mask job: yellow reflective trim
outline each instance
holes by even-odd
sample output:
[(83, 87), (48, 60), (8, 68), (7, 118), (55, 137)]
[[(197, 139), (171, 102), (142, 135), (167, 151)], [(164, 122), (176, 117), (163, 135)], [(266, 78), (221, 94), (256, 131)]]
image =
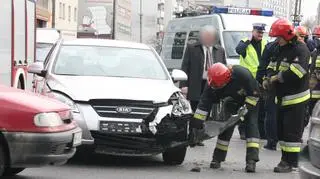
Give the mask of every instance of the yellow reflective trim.
[(300, 78), (302, 78), (305, 74), (305, 72), (303, 68), (298, 64), (291, 64), (290, 66), (290, 70), (294, 73)]
[(296, 104), (301, 103), (308, 100), (308, 98), (309, 100), (311, 96), (310, 93), (302, 97), (290, 100), (282, 101), (282, 106), (284, 106)]
[(228, 151), (228, 146), (225, 146), (220, 144), (216, 144), (216, 148), (221, 150), (224, 151)]
[(207, 119), (206, 118), (206, 115), (202, 115), (197, 113), (195, 113), (193, 117), (196, 119), (203, 120)]
[(310, 56), (309, 61), (309, 65), (312, 64), (312, 58)]
[(259, 148), (260, 146), (260, 144), (259, 143), (249, 142), (247, 144), (247, 148)]
[(289, 63), (285, 62), (281, 62), (279, 67), (279, 71), (287, 71), (289, 69), (290, 65)]
[(245, 98), (245, 102), (251, 105), (256, 106), (259, 98), (248, 96)]
[(297, 153), (301, 152), (301, 147), (291, 147), (281, 146), (282, 151), (287, 152), (292, 152)]
[(320, 97), (320, 91), (319, 90), (315, 90), (311, 92), (311, 98), (314, 99), (319, 99)]

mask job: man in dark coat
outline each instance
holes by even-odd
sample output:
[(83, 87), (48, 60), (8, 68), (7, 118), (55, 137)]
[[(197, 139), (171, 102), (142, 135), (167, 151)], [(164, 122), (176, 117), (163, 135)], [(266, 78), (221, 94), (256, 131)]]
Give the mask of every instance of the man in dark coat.
[[(180, 87), (183, 94), (186, 95), (191, 104), (192, 110), (195, 111), (197, 107), (200, 100), (201, 95), (205, 86), (207, 78), (207, 69), (214, 63), (220, 62), (221, 63), (226, 64), (226, 60), (225, 51), (222, 47), (216, 44), (217, 40), (216, 31), (213, 26), (204, 26), (200, 32), (200, 42), (192, 45), (188, 46), (184, 55), (184, 59), (183, 60), (181, 69), (187, 74), (188, 80), (180, 83)], [(199, 145), (204, 146), (200, 142)]]

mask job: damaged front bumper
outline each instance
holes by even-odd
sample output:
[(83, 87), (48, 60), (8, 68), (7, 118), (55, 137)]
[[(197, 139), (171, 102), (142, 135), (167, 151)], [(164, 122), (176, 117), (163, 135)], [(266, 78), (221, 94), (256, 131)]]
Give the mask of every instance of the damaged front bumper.
[[(128, 156), (146, 156), (158, 154), (163, 152), (170, 148), (188, 145), (188, 127), (189, 121), (192, 116), (191, 112), (177, 115), (171, 114), (174, 109), (174, 104), (155, 104), (152, 102), (143, 102), (139, 101), (100, 99), (102, 100), (92, 100), (87, 104), (77, 104), (80, 112), (75, 119), (83, 131), (83, 141), (92, 141), (93, 143), (82, 143), (85, 145), (93, 147), (97, 153)], [(116, 110), (120, 106), (123, 111), (125, 107), (129, 107), (131, 111), (130, 113), (121, 113)]]
[(115, 132), (95, 131), (91, 131), (91, 135), (92, 135), (95, 141), (95, 151), (98, 153), (113, 155), (130, 156), (146, 156), (155, 155), (163, 152), (170, 148), (174, 148), (180, 146), (188, 146), (188, 121), (191, 115), (187, 115), (177, 118), (165, 117), (157, 126), (153, 126), (158, 133), (154, 134), (149, 130), (149, 125), (141, 122), (141, 132), (126, 134), (119, 132)]

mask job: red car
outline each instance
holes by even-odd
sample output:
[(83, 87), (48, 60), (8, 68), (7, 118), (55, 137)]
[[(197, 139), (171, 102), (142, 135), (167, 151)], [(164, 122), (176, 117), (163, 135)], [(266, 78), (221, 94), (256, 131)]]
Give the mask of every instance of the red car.
[(0, 85), (0, 176), (14, 175), (29, 167), (38, 167), (46, 165), (58, 165), (63, 164), (75, 154), (76, 148), (81, 142), (82, 131), (73, 120), (71, 111), (69, 107), (58, 101), (32, 93)]

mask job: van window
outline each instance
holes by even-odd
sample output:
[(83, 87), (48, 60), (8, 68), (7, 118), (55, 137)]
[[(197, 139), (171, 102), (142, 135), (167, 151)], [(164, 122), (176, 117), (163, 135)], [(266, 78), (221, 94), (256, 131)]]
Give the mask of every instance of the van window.
[(189, 34), (187, 44), (188, 42), (188, 45), (194, 44), (198, 42), (199, 42), (199, 38), (200, 34), (199, 36), (199, 31), (191, 31)]
[(182, 59), (184, 51), (185, 44), (186, 40), (187, 33), (185, 32), (178, 32), (176, 33), (175, 34), (175, 35), (172, 47), (171, 59)]

